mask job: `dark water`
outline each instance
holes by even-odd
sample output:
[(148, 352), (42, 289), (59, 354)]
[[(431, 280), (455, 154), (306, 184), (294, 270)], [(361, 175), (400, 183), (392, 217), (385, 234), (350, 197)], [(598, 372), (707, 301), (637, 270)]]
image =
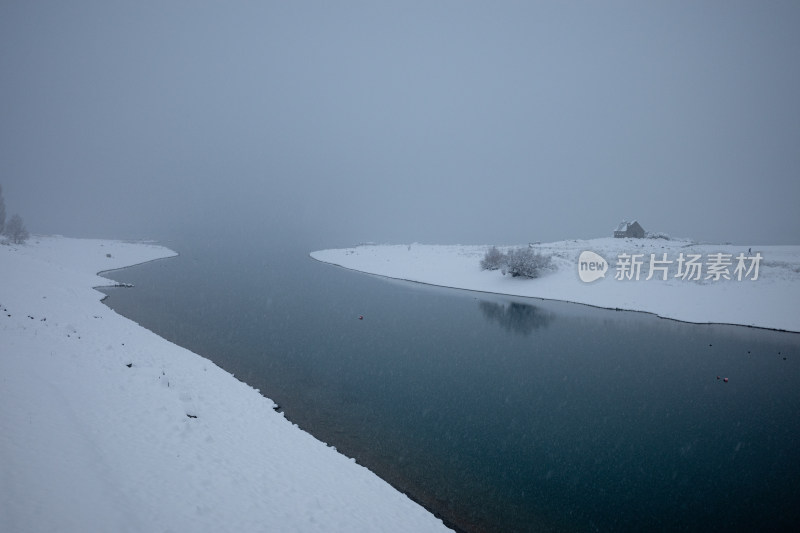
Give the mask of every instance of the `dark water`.
[(290, 420), (364, 465), (456, 527), (468, 531), (683, 531), (786, 530), (798, 523), (800, 495), (800, 335), (732, 326), (683, 324), (639, 313), (616, 312), (557, 302), (501, 297), (386, 280), (318, 263), (306, 256), (309, 250), (241, 247), (219, 243), (172, 244), (182, 256), (112, 273), (114, 280), (135, 283), (136, 289), (107, 289), (109, 306), (163, 336), (209, 358), (279, 403)]

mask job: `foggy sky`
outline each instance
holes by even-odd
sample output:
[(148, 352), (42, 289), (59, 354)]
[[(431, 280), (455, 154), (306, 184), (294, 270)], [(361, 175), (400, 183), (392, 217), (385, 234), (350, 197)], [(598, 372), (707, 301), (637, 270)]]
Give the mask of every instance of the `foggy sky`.
[(31, 232), (93, 237), (162, 239), (188, 232), (231, 232), (247, 237), (270, 235), (307, 242), (313, 248), (344, 246), (361, 242), (508, 243), (608, 236), (621, 218), (639, 219), (645, 229), (704, 240), (770, 244), (800, 242), (800, 2), (461, 2), (221, 2), (9, 1), (0, 2), (0, 178), (9, 214), (20, 212)]

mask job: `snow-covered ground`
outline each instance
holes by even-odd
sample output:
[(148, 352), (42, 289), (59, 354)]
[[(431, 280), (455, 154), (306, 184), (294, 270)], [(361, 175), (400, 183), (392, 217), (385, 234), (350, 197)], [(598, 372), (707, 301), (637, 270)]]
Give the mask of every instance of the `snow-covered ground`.
[(114, 284), (94, 273), (175, 255), (171, 250), (153, 245), (40, 236), (21, 246), (0, 245), (0, 490), (0, 532), (161, 531), (348, 531), (445, 531), (442, 522), (364, 468), (296, 427), (273, 409), (273, 403), (208, 360), (170, 343), (101, 304), (102, 294), (91, 287)]
[[(537, 279), (513, 278), (498, 271), (482, 271), (479, 264), (489, 246), (463, 245), (364, 245), (353, 248), (314, 251), (311, 256), (320, 261), (359, 271), (388, 277), (468, 290), (568, 301), (602, 307), (651, 312), (662, 317), (697, 323), (729, 323), (800, 332), (800, 246), (746, 246), (699, 244), (683, 240), (598, 238), (591, 240), (575, 240), (531, 245), (534, 251), (553, 256), (553, 268)], [(605, 276), (585, 283), (579, 276), (578, 260), (583, 251), (592, 251), (606, 260), (608, 269)], [(686, 262), (692, 255), (701, 268), (698, 280), (695, 272), (687, 273)], [(638, 281), (633, 270), (621, 265), (635, 260), (642, 262)], [(663, 270), (654, 269), (652, 279), (646, 279), (650, 273), (651, 254), (655, 254), (655, 267), (666, 267), (666, 281)], [(743, 270), (737, 271), (741, 253)], [(511, 247), (497, 247), (504, 251)]]

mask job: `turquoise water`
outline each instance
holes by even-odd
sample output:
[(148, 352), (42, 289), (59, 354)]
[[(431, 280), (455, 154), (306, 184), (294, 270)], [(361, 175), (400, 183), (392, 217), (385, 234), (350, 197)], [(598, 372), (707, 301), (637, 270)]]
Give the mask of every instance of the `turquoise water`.
[(237, 249), (235, 245), (190, 242), (174, 244), (182, 256), (113, 273), (114, 280), (136, 284), (136, 289), (107, 289), (109, 306), (171, 340), (204, 355), (277, 402), (290, 420), (363, 464), (458, 529), (473, 531), (710, 531), (785, 529), (800, 519), (800, 456), (796, 444), (800, 438), (800, 335), (733, 326), (684, 324), (639, 313), (617, 312), (564, 303), (502, 297), (423, 286), (355, 273), (313, 261), (302, 248)]

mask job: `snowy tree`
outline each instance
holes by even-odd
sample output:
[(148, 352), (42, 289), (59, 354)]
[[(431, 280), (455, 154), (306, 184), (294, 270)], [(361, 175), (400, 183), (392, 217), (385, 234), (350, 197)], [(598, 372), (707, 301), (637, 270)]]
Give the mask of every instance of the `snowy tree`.
[(504, 257), (502, 253), (498, 250), (496, 246), (492, 246), (486, 253), (480, 264), (482, 270), (496, 270), (502, 267)]
[(2, 192), (2, 186), (0, 186), (0, 236), (4, 233), (6, 217), (6, 211), (3, 197)]
[(506, 255), (505, 260), (505, 265), (502, 270), (503, 274), (508, 273), (513, 277), (518, 277), (535, 278), (539, 277), (544, 269), (549, 268), (551, 261), (550, 257), (539, 254), (528, 248), (510, 250)]
[(11, 217), (11, 218), (5, 227), (5, 233), (14, 244), (20, 244), (25, 242), (28, 238), (29, 234), (20, 215), (16, 214)]
[(495, 270), (500, 269), (503, 275), (509, 273), (513, 277), (537, 278), (541, 275), (543, 270), (550, 268), (551, 264), (551, 257), (534, 252), (531, 248), (514, 249), (509, 251), (504, 254), (495, 247), (492, 247), (485, 255), (480, 264), (483, 270)]

